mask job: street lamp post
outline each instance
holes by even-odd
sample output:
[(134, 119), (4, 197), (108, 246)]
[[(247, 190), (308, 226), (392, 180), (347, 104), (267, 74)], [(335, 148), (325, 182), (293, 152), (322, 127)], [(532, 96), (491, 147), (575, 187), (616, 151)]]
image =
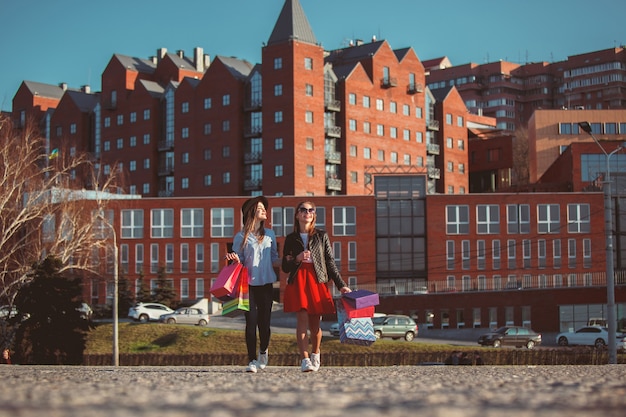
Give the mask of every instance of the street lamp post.
[(617, 330), (616, 325), (615, 294), (614, 290), (615, 286), (614, 265), (613, 238), (613, 215), (611, 189), (610, 164), (610, 157), (617, 152), (624, 148), (624, 144), (620, 144), (614, 151), (607, 153), (592, 132), (591, 126), (587, 121), (578, 123), (578, 124), (583, 131), (589, 134), (605, 155), (606, 159), (606, 169), (605, 180), (603, 183), (606, 250), (606, 274), (607, 296), (607, 316), (609, 364), (617, 364), (616, 334)]

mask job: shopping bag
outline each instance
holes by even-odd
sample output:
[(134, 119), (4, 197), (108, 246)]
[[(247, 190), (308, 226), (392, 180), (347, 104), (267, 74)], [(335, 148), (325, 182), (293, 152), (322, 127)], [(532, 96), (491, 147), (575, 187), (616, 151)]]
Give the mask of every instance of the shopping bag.
[(233, 263), (226, 266), (221, 270), (210, 289), (210, 293), (217, 298), (223, 301), (227, 301), (235, 299), (237, 295), (238, 282), (240, 277), (241, 272), (244, 267), (242, 264), (237, 262), (238, 263)]
[(356, 318), (354, 319), (350, 319), (346, 322), (340, 323), (339, 327), (340, 333), (340, 343), (368, 346), (372, 345), (376, 340), (373, 325), (371, 318)]
[(347, 319), (358, 318), (370, 318), (374, 316), (375, 310), (375, 306), (370, 306), (358, 309), (353, 307), (346, 299), (342, 298), (340, 301), (344, 308)]
[(235, 317), (245, 313), (250, 310), (249, 299), (249, 290), (247, 269), (245, 267), (241, 270), (236, 293), (237, 291), (237, 295), (233, 300), (222, 302), (222, 316)]
[(375, 306), (379, 304), (379, 294), (366, 290), (361, 289), (342, 294), (342, 298), (352, 307), (356, 309), (359, 309), (371, 306)]

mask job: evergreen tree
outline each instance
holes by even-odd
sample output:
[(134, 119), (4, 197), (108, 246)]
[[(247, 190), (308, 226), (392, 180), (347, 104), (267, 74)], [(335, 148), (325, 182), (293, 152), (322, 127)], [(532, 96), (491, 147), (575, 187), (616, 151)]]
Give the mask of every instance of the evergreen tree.
[(138, 290), (135, 297), (136, 302), (148, 302), (152, 301), (152, 296), (151, 294), (149, 282), (146, 282), (145, 277), (142, 271), (138, 279), (139, 283)]
[(27, 312), (31, 316), (26, 320), (22, 322), (16, 334), (15, 360), (23, 364), (82, 364), (86, 335), (89, 325), (87, 321), (81, 319), (77, 308), (81, 306), (82, 298), (81, 279), (64, 277), (58, 272), (62, 267), (62, 261), (57, 258), (49, 257), (34, 265), (30, 280), (24, 283), (18, 292), (15, 302), (18, 311)]
[(168, 278), (164, 267), (160, 266), (157, 274), (156, 287), (153, 296), (154, 302), (160, 303), (172, 307), (176, 297), (176, 293), (173, 287), (172, 280)]

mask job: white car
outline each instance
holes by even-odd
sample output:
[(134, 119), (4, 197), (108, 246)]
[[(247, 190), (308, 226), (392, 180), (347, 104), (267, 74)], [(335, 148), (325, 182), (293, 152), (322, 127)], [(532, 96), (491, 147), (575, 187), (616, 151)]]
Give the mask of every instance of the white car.
[(158, 321), (162, 315), (167, 314), (173, 313), (174, 310), (162, 304), (158, 303), (143, 303), (139, 302), (129, 309), (128, 317), (143, 323), (150, 321)]
[[(557, 344), (560, 346), (576, 345), (593, 346), (600, 348), (607, 346), (608, 342), (608, 330), (606, 327), (594, 326), (585, 326), (573, 332), (567, 332), (559, 333), (556, 338)], [(622, 334), (616, 334), (616, 342), (618, 350), (626, 350), (626, 337)]]
[(183, 307), (185, 308), (180, 308), (174, 312), (169, 314), (165, 314), (160, 317), (159, 321), (169, 324), (190, 324), (202, 326), (206, 326), (210, 319), (209, 314), (203, 310), (198, 308), (188, 307)]

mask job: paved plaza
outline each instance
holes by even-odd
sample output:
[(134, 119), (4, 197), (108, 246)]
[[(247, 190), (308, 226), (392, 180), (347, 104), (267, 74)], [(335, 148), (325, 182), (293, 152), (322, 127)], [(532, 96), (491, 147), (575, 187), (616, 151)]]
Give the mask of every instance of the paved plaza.
[(318, 373), (301, 373), (297, 367), (270, 367), (256, 374), (245, 374), (242, 367), (124, 367), (44, 366), (2, 365), (0, 369), (0, 417), (176, 417), (181, 416), (226, 417), (274, 417), (351, 416), (360, 417), (417, 415), (423, 417), (457, 417), (585, 416), (622, 417), (626, 409), (626, 365), (576, 366), (451, 366), (351, 367), (322, 367)]

